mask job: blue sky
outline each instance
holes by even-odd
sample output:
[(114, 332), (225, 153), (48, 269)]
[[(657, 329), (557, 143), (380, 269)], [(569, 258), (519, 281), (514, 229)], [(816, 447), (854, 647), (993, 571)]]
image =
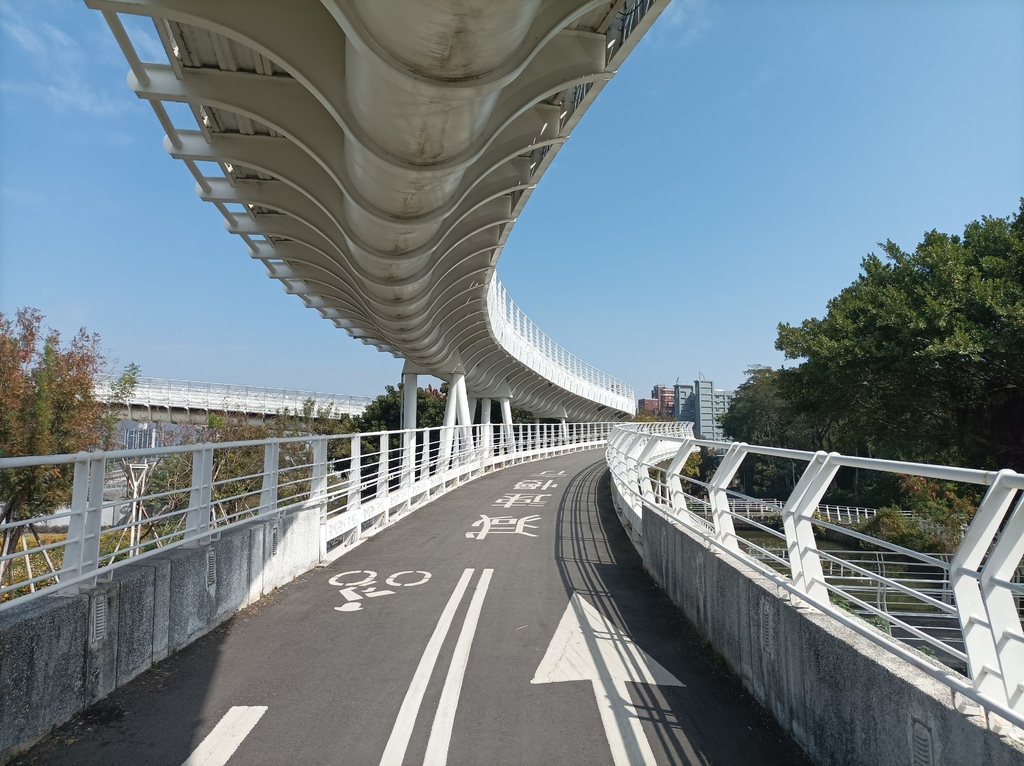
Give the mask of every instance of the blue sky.
[[(1024, 193), (1024, 3), (1014, 0), (861, 2), (762, 0), (674, 0), (591, 108), (541, 181), (502, 254), (497, 271), (515, 299), (550, 336), (583, 359), (630, 382), (641, 397), (656, 383), (693, 380), (700, 372), (723, 388), (738, 385), (748, 365), (783, 363), (774, 346), (777, 324), (823, 315), (828, 299), (856, 278), (861, 258), (887, 238), (911, 250), (931, 228), (955, 234), (981, 215), (1009, 216)], [(162, 150), (163, 133), (153, 113), (125, 85), (127, 66), (101, 17), (76, 0), (0, 0), (0, 313), (28, 305), (41, 309), (50, 325), (69, 335), (80, 326), (100, 334), (114, 366), (136, 361), (145, 375), (374, 395), (399, 378), (402, 362), (351, 339), (267, 278), (239, 239), (226, 233), (217, 211), (194, 195), (192, 176)]]

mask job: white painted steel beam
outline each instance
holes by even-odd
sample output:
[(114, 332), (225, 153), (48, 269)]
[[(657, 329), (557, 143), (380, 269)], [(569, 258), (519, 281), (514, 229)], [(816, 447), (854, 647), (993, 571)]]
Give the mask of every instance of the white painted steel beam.
[[(447, 378), (457, 366), (465, 371), (464, 386), (477, 397), (511, 400), (539, 416), (588, 421), (631, 418), (636, 403), (630, 386), (584, 363), (553, 342), (518, 309), (496, 279), (495, 265), (513, 224), (541, 175), (593, 99), (663, 8), (668, 0), (526, 0), (508, 4), (477, 0), (305, 0), (287, 3), (263, 0), (85, 0), (103, 12), (129, 63), (129, 87), (152, 105), (167, 132), (166, 149), (196, 175), (197, 193), (223, 213), (228, 230), (241, 236), (272, 278), (354, 338), (405, 359), (422, 372)], [(167, 61), (142, 61), (118, 15), (151, 16), (169, 57)], [(163, 103), (188, 104), (198, 124), (173, 124)], [(200, 163), (217, 163), (224, 175), (202, 171)]]

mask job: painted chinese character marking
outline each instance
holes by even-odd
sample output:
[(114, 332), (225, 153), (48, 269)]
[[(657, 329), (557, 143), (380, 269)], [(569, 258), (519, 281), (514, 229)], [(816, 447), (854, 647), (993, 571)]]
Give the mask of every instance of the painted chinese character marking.
[(528, 528), (534, 529), (538, 528), (529, 522), (541, 520), (541, 515), (532, 515), (518, 519), (508, 516), (491, 517), (481, 514), (480, 520), (473, 523), (473, 527), (481, 527), (479, 532), (466, 532), (466, 538), (482, 540), (489, 534), (519, 534), (531, 537), (537, 537), (537, 535), (524, 531)]
[(567, 473), (564, 471), (555, 472), (553, 471), (543, 471), (537, 474), (533, 474), (532, 476), (537, 477), (564, 477)]
[(544, 506), (546, 502), (545, 498), (551, 497), (551, 494), (532, 494), (506, 493), (506, 496), (498, 499), (491, 505), (508, 509), (512, 507), (527, 506)]
[(536, 479), (527, 479), (519, 482), (514, 485), (514, 489), (519, 490), (542, 490), (556, 488), (559, 486), (548, 478), (548, 480)]

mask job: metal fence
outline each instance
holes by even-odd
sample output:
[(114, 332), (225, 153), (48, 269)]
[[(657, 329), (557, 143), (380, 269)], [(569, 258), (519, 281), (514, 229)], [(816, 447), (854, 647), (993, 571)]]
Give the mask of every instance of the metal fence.
[[(526, 461), (604, 446), (611, 424), (497, 424), (330, 436), (304, 436), (249, 442), (214, 443), (53, 456), (0, 458), (0, 487), (11, 490), (0, 503), (0, 611), (38, 596), (68, 588), (89, 588), (114, 569), (177, 546), (201, 544), (215, 538), (224, 528), (250, 519), (272, 517), (302, 509), (316, 509), (321, 515), (321, 557), (329, 558), (373, 530), (485, 472)], [(51, 503), (26, 502), (27, 487), (44, 485)]]
[[(1013, 471), (987, 471), (699, 440), (641, 424), (618, 425), (608, 439), (607, 458), (623, 514), (639, 535), (644, 509), (655, 509), (680, 521), (724, 555), (734, 556), (764, 574), (796, 598), (827, 613), (886, 650), (909, 661), (951, 688), (961, 708), (978, 705), (995, 729), (1007, 722), (1024, 728), (1024, 642), (1019, 607), (1024, 595), (1019, 575), (1024, 547), (1024, 476)], [(865, 509), (820, 514), (820, 500), (843, 467), (980, 486), (985, 492), (956, 552), (949, 556), (922, 553), (866, 535), (841, 524)], [(790, 459), (807, 465), (781, 509), (774, 503), (743, 495), (729, 488), (744, 460), (756, 455)], [(716, 470), (706, 483), (682, 474), (687, 458), (702, 446), (722, 455)], [(781, 516), (782, 531), (761, 523), (750, 510), (759, 506)], [(746, 530), (736, 531), (739, 518)]]

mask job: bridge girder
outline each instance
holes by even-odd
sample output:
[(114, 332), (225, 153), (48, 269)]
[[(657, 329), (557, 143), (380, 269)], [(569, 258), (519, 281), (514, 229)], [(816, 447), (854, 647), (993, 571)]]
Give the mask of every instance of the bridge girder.
[[(471, 396), (510, 392), (516, 405), (542, 416), (566, 416), (581, 420), (627, 418), (635, 406), (629, 386), (573, 360), (559, 348), (551, 357), (504, 347), (494, 326), (494, 268), (511, 228), (536, 183), (591, 101), (666, 3), (653, 0), (532, 0), (510, 4), (479, 0), (329, 0), (282, 3), (271, 0), (85, 0), (90, 7), (103, 11), (132, 68), (128, 82), (140, 98), (150, 101), (168, 132), (166, 149), (189, 166), (197, 180), (197, 193), (224, 213), (228, 230), (241, 236), (272, 279), (354, 337), (442, 377), (461, 364)], [(140, 61), (116, 14), (151, 16), (169, 58), (165, 64)], [(198, 131), (173, 124), (162, 105), (167, 101), (188, 104), (196, 118)], [(210, 176), (197, 163), (218, 163), (224, 175)]]

